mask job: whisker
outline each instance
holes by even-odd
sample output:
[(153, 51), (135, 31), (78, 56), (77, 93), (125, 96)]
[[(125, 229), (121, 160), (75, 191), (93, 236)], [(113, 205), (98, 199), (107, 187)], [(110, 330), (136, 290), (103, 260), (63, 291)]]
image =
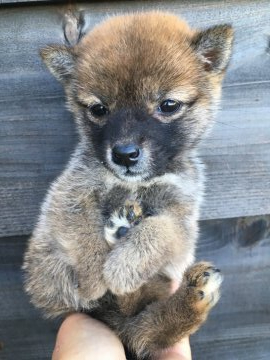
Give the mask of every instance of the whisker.
[(240, 127), (232, 124), (226, 123), (219, 121), (216, 120), (215, 122), (217, 123), (231, 127), (238, 128), (239, 129), (243, 129)]

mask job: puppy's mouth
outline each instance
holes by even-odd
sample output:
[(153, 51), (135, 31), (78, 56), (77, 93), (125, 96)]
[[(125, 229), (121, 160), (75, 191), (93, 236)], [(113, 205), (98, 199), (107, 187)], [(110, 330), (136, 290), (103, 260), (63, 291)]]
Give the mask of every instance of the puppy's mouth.
[(114, 175), (122, 180), (133, 182), (145, 180), (149, 179), (149, 173), (147, 172), (136, 171), (133, 169), (126, 167), (125, 169), (124, 167), (121, 169), (111, 169), (111, 170), (114, 174)]
[(127, 169), (125, 173), (125, 176), (135, 176), (140, 174), (133, 171), (129, 168), (127, 166)]
[(141, 157), (139, 161), (134, 165), (130, 166), (122, 164), (117, 164), (113, 159), (112, 154), (110, 149), (107, 149), (106, 156), (106, 161), (105, 166), (118, 178), (125, 181), (135, 182), (138, 181), (146, 180), (149, 178), (150, 174), (150, 166), (147, 154), (144, 153)]

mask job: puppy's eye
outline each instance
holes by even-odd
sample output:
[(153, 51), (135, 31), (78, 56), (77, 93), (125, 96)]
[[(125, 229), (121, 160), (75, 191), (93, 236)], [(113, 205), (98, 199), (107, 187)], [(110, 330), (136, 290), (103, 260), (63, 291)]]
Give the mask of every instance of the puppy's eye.
[(96, 104), (90, 107), (89, 108), (89, 109), (92, 114), (93, 115), (97, 117), (102, 117), (108, 114), (109, 112), (108, 108), (101, 104)]
[(164, 113), (165, 115), (169, 115), (174, 113), (181, 108), (183, 104), (180, 102), (174, 100), (168, 99), (162, 102), (159, 107), (158, 110), (160, 113)]

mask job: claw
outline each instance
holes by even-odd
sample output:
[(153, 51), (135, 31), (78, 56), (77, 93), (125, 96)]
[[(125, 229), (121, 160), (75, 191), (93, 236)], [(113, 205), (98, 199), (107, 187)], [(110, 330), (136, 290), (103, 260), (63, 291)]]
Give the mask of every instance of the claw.
[(136, 216), (132, 208), (127, 214), (127, 219), (128, 221), (133, 222), (135, 220)]
[(203, 299), (205, 295), (204, 292), (204, 291), (199, 290), (198, 293), (200, 297), (201, 301)]

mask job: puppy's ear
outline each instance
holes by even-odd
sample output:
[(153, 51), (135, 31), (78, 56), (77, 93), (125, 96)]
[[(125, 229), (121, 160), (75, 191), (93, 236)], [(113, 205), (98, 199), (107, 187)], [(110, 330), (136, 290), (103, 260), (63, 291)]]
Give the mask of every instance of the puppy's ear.
[(40, 54), (44, 62), (50, 71), (55, 77), (56, 79), (65, 84), (69, 81), (72, 75), (74, 69), (75, 61), (75, 55), (73, 49), (65, 46), (52, 45), (44, 48), (40, 50)]
[(218, 25), (197, 33), (192, 40), (192, 45), (199, 58), (203, 63), (206, 71), (217, 73), (223, 72), (226, 68), (229, 62), (232, 47), (233, 39), (233, 30), (231, 25), (223, 24), (225, 25)]

